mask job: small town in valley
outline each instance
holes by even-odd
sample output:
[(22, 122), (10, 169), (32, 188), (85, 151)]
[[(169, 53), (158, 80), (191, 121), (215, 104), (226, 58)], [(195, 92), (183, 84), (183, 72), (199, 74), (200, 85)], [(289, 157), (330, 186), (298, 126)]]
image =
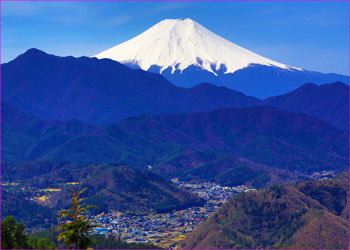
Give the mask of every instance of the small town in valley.
[(92, 233), (94, 234), (118, 236), (130, 243), (131, 242), (146, 242), (151, 243), (163, 248), (176, 248), (177, 243), (183, 240), (188, 233), (192, 231), (223, 204), (234, 195), (241, 192), (255, 191), (256, 190), (244, 185), (233, 187), (224, 187), (214, 183), (207, 182), (199, 183), (188, 183), (180, 181), (176, 178), (172, 180), (176, 185), (196, 194), (206, 200), (206, 204), (201, 207), (193, 207), (178, 211), (174, 211), (169, 213), (141, 215), (134, 215), (124, 214), (120, 212), (114, 212), (106, 214), (100, 214), (96, 216), (90, 216), (94, 220), (100, 225)]
[[(90, 234), (94, 234), (108, 236), (119, 237), (129, 243), (136, 242), (151, 243), (162, 248), (169, 248), (173, 249), (177, 247), (178, 243), (185, 239), (186, 235), (191, 232), (204, 221), (234, 195), (243, 192), (251, 192), (257, 190), (246, 185), (241, 185), (232, 187), (222, 186), (213, 182), (194, 181), (190, 182), (182, 181), (176, 178), (170, 180), (179, 187), (183, 188), (197, 195), (206, 201), (204, 205), (166, 213), (135, 214), (131, 213), (125, 213), (118, 211), (111, 211), (88, 217), (97, 223), (97, 227)], [(2, 182), (1, 187), (5, 190), (20, 190), (28, 195), (26, 199), (35, 201), (40, 204), (46, 204), (46, 202), (52, 194), (61, 190), (58, 188), (50, 188), (38, 189), (28, 186), (21, 186), (21, 184), (16, 182)], [(314, 172), (308, 176), (310, 180), (317, 179), (315, 180), (334, 178), (335, 174), (334, 171), (328, 170), (323, 171)], [(79, 182), (69, 182), (64, 184), (73, 187), (79, 184)]]

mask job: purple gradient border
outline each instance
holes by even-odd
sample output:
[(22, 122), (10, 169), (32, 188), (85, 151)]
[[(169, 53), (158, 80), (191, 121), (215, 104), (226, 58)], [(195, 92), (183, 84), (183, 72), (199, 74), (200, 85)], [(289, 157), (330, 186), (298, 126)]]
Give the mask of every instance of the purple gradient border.
[[(332, 1), (345, 2), (349, 2), (349, 0), (243, 0), (245, 2), (293, 2), (297, 1), (326, 2)], [(132, 2), (151, 1), (149, 0), (55, 0), (54, 2), (102, 2), (100, 1), (107, 2), (118, 2), (123, 1), (127, 2)], [(242, 0), (153, 0), (155, 2), (168, 2), (181, 1), (202, 2), (242, 2)], [(1, 140), (1, 111), (0, 113), (0, 221), (1, 219), (1, 162), (1, 145), (2, 147)], [(1, 22), (0, 24), (0, 111), (1, 109), (1, 52), (1, 39), (2, 35), (1, 30)], [(22, 1), (20, 0), (0, 0), (0, 23), (1, 21), (1, 6), (2, 6), (1, 2), (17, 2)], [(22, 0), (26, 2), (51, 2), (51, 0)], [(349, 187), (350, 191), (350, 171), (349, 172), (348, 178)], [(349, 231), (349, 250), (350, 248), (350, 230)], [(350, 228), (350, 208), (349, 211), (349, 227)], [(1, 246), (1, 233), (0, 236), (0, 249), (2, 249)], [(349, 205), (350, 207), (350, 199), (348, 199)], [(349, 5), (349, 14), (350, 12), (350, 3)], [(0, 224), (0, 233), (1, 231), (1, 222)], [(350, 39), (350, 31), (349, 33), (349, 41)], [(350, 140), (350, 132), (349, 134), (349, 142)], [(348, 124), (349, 128), (350, 131), (350, 124)], [(349, 156), (350, 154), (350, 147), (349, 149)], [(350, 51), (349, 52), (349, 59), (350, 57)], [(291, 249), (284, 249), (287, 250), (293, 250)], [(350, 49), (350, 43), (348, 48)], [(350, 99), (349, 101), (349, 107), (350, 105)], [(350, 165), (349, 167), (348, 171), (350, 169)], [(250, 250), (249, 248), (245, 250)], [(349, 21), (350, 23), (350, 16)], [(349, 68), (350, 71), (350, 65)], [(350, 81), (350, 75), (349, 78)]]
[[(1, 38), (2, 33), (1, 30), (2, 22), (1, 15), (2, 11), (1, 8), (2, 6), (1, 1), (3, 0), (0, 0), (0, 110), (2, 110), (1, 99), (2, 94), (1, 93), (1, 73)], [(0, 113), (0, 220), (2, 223), (1, 216), (1, 186), (1, 168), (2, 164), (1, 159), (2, 159), (1, 152), (2, 152), (1, 147), (1, 127), (1, 111)], [(1, 246), (1, 233), (0, 236), (0, 249), (2, 249)], [(1, 222), (0, 224), (0, 233), (1, 231)]]

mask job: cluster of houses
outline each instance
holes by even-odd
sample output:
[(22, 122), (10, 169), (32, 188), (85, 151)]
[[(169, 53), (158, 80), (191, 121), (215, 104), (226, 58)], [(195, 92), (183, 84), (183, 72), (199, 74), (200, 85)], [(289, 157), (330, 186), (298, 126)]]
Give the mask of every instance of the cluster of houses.
[(242, 192), (246, 192), (255, 191), (257, 190), (253, 188), (251, 188), (245, 185), (241, 185), (232, 187), (228, 187), (222, 186), (218, 184), (209, 182), (197, 183), (187, 183), (178, 181), (178, 179), (172, 179), (173, 182), (179, 186), (190, 191), (207, 200), (207, 201), (214, 200), (218, 201), (222, 203), (226, 201), (231, 198), (234, 194)]
[(334, 171), (330, 171), (324, 170), (325, 171), (318, 172), (314, 172), (311, 174), (311, 178), (315, 179), (316, 180), (325, 179), (334, 178), (335, 176), (335, 175)]
[(185, 235), (193, 230), (215, 211), (226, 201), (238, 192), (252, 191), (252, 189), (244, 185), (235, 187), (223, 187), (217, 184), (208, 182), (202, 183), (190, 183), (180, 182), (176, 179), (172, 179), (174, 183), (198, 195), (207, 201), (203, 207), (193, 207), (182, 210), (159, 214), (154, 213), (146, 215), (137, 215), (123, 214), (119, 212), (116, 213), (102, 214), (90, 217), (98, 223), (99, 227), (95, 228), (92, 233), (104, 235), (117, 235), (128, 242), (148, 242), (166, 248), (174, 247), (176, 243), (184, 239)]
[(137, 215), (132, 216), (126, 214), (122, 214), (118, 216), (114, 214), (108, 214), (91, 217), (98, 223), (99, 227), (94, 229), (93, 233), (98, 234), (106, 235), (110, 234), (117, 235), (128, 242), (148, 242), (156, 244), (164, 243), (172, 237), (179, 237), (191, 231), (199, 224), (203, 222), (205, 218), (209, 216), (205, 209), (195, 208), (161, 214)]

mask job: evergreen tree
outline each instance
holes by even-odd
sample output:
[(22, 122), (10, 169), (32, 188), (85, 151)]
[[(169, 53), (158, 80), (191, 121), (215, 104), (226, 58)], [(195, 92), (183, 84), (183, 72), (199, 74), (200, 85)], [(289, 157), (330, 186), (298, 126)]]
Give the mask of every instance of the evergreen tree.
[(27, 242), (27, 238), (25, 232), (25, 227), (23, 223), (16, 223), (16, 222), (13, 216), (7, 216), (3, 221), (1, 224), (1, 248), (4, 249), (28, 249), (29, 247), (28, 243)]
[(59, 222), (65, 219), (69, 219), (58, 227), (59, 230), (63, 229), (64, 231), (58, 235), (58, 241), (63, 239), (68, 249), (86, 249), (95, 241), (88, 236), (88, 233), (92, 231), (93, 228), (97, 227), (97, 225), (92, 219), (88, 219), (87, 215), (88, 209), (93, 207), (97, 208), (96, 206), (88, 205), (84, 205), (80, 204), (86, 199), (84, 198), (79, 198), (82, 193), (87, 189), (85, 188), (78, 193), (74, 190), (72, 190), (73, 195), (72, 200), (72, 206), (67, 210), (61, 210), (60, 213)]
[(40, 238), (33, 236), (29, 236), (28, 241), (28, 245), (33, 249), (56, 249), (56, 247), (53, 241), (48, 238)]

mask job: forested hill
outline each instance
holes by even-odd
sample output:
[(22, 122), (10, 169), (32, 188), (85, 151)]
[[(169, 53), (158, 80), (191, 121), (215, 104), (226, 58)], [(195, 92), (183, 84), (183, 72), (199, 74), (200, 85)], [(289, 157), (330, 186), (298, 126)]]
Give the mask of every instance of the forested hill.
[(323, 180), (291, 186), (275, 186), (256, 192), (242, 193), (234, 197), (204, 223), (187, 237), (183, 247), (190, 249), (209, 249), (228, 248), (251, 249), (258, 248), (319, 249), (333, 248), (338, 249), (349, 249), (349, 231), (348, 216), (349, 206), (348, 171), (334, 179)]

